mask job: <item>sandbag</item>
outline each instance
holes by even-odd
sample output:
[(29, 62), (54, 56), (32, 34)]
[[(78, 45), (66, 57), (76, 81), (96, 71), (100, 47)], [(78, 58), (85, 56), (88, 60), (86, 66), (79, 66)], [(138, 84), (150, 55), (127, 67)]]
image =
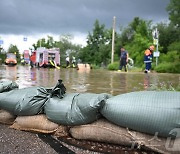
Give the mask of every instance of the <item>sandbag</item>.
[(66, 88), (64, 86), (62, 83), (62, 80), (58, 80), (58, 81), (57, 85), (53, 88), (35, 87), (31, 87), (20, 89), (15, 89), (8, 92), (6, 92), (0, 93), (0, 108), (1, 108), (10, 112), (15, 115), (22, 116), (29, 115), (33, 115), (43, 113), (45, 104), (50, 98), (55, 96), (56, 97), (60, 99), (62, 98), (65, 93)]
[(20, 130), (29, 131), (41, 133), (54, 133), (58, 128), (58, 124), (52, 122), (48, 120), (46, 116), (43, 114), (39, 114), (41, 115), (27, 116), (19, 116), (15, 119), (14, 124), (9, 127), (15, 129)]
[(152, 135), (153, 135), (158, 132), (158, 136), (167, 137), (169, 136), (174, 137), (177, 135), (169, 132), (173, 132), (172, 131), (170, 131), (176, 128), (180, 128), (180, 92), (170, 91), (142, 91), (140, 92), (134, 92), (118, 95), (108, 99), (106, 103), (103, 107), (101, 111), (101, 113), (105, 118), (114, 123), (120, 126), (127, 127), (134, 130), (141, 132), (148, 133)]
[(13, 81), (7, 80), (3, 81), (5, 80), (1, 80), (0, 83), (0, 93), (9, 91), (15, 89), (19, 88), (18, 84), (17, 83)]
[(5, 110), (1, 109), (0, 110), (0, 123), (5, 124), (9, 124), (9, 125), (13, 124), (14, 120), (15, 120), (16, 116), (15, 116), (9, 112)]
[(69, 136), (69, 132), (70, 126), (59, 125), (57, 130), (53, 133), (53, 136), (60, 137), (65, 137)]
[(45, 110), (45, 114), (47, 115), (48, 119), (56, 123), (64, 125), (78, 125), (85, 124), (93, 122), (98, 119), (101, 115), (99, 111), (101, 107), (105, 104), (106, 100), (112, 96), (108, 94), (103, 94), (83, 93), (69, 93), (71, 94), (67, 94), (61, 99), (54, 97), (50, 98), (48, 102), (46, 103), (44, 108)]
[(34, 115), (40, 113), (42, 113), (43, 109), (43, 106), (47, 99), (45, 98), (47, 97), (46, 93), (47, 93), (45, 88), (41, 87), (28, 87), (30, 88), (17, 89), (6, 92), (0, 93), (0, 108), (1, 108), (10, 112), (15, 115)]
[[(85, 125), (71, 127), (69, 133), (70, 131), (71, 136), (76, 139), (88, 140), (102, 142), (113, 144), (123, 145), (124, 146), (128, 146), (132, 148), (140, 148), (153, 151), (165, 154), (163, 153), (178, 153), (178, 149), (169, 148), (168, 142), (166, 138), (159, 138), (159, 137), (146, 134), (135, 131), (132, 131), (122, 127), (116, 126), (118, 125), (113, 124), (108, 121), (104, 119), (100, 119), (93, 123)], [(178, 143), (180, 143), (180, 140), (178, 140)], [(176, 143), (176, 146), (180, 145)]]

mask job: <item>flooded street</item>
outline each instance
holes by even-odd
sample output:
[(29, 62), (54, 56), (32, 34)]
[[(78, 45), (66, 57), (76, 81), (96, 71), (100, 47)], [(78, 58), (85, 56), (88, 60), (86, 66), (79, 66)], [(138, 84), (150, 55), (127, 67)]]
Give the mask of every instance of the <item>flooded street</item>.
[(127, 73), (119, 73), (115, 71), (101, 70), (102, 69), (94, 70), (85, 69), (83, 70), (78, 70), (74, 68), (63, 68), (59, 69), (49, 68), (30, 68), (30, 66), (23, 66), (19, 65), (10, 67), (11, 66), (1, 65), (0, 68), (0, 80), (5, 79), (13, 80), (17, 82), (20, 88), (36, 86), (51, 87), (56, 85), (58, 79), (62, 79), (65, 86), (68, 92), (81, 92), (104, 93), (109, 93), (113, 95), (116, 95), (128, 92), (144, 90), (157, 89), (170, 89), (177, 88), (180, 84), (180, 74), (168, 74), (152, 73), (148, 74), (131, 72)]

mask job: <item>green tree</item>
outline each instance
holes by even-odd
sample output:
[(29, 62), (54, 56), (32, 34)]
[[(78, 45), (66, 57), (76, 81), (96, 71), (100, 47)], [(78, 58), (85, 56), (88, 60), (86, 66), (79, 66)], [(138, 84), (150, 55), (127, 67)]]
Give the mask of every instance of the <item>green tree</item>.
[(49, 36), (48, 35), (48, 39), (47, 42), (45, 38), (43, 38), (38, 40), (37, 43), (32, 45), (33, 46), (35, 50), (40, 47), (44, 47), (48, 49), (52, 47), (53, 45), (53, 40), (52, 42), (53, 38)]
[(169, 24), (165, 24), (161, 23), (157, 25), (160, 34), (159, 37), (159, 44), (163, 47), (159, 59), (159, 65), (155, 67), (155, 69), (158, 73), (159, 72), (180, 73), (180, 31), (180, 27), (179, 29), (180, 23), (180, 1), (178, 0), (170, 0), (170, 2), (168, 6), (167, 5), (167, 10), (169, 14), (169, 18), (171, 22)]
[[(125, 47), (128, 51), (129, 52), (129, 56), (134, 60), (136, 66), (142, 66), (143, 64), (144, 50), (149, 47), (148, 46), (152, 44), (152, 31), (151, 29), (152, 21), (146, 21), (142, 19), (138, 18), (140, 17), (135, 17), (131, 23), (123, 30), (121, 35), (120, 36), (120, 42), (122, 43), (121, 45), (125, 46)], [(120, 52), (119, 50), (118, 52)]]
[(176, 26), (179, 27), (180, 25), (180, 1), (178, 0), (170, 0), (170, 2), (168, 6), (167, 5), (167, 10), (169, 14), (169, 18), (172, 23)]
[(122, 31), (121, 36), (120, 35), (121, 39), (122, 45), (126, 44), (131, 43), (134, 41), (134, 38), (137, 33), (141, 34), (141, 36), (146, 37), (150, 40), (152, 40), (151, 31), (152, 33), (151, 29), (152, 21), (146, 21), (142, 19), (138, 18), (140, 17), (135, 17), (131, 23), (129, 23), (129, 24), (125, 29), (121, 28), (120, 31)]
[(4, 62), (6, 57), (6, 55), (4, 50), (1, 46), (0, 44), (0, 64)]
[(158, 25), (156, 26), (159, 32), (159, 43), (162, 48), (161, 51), (161, 53), (167, 53), (168, 51), (168, 46), (172, 44), (174, 42), (180, 40), (177, 38), (180, 38), (180, 36), (178, 35), (180, 35), (177, 29), (174, 25), (170, 23), (171, 24), (163, 23), (158, 23), (160, 24), (156, 24)]
[(68, 34), (66, 35), (62, 35), (59, 37), (60, 39), (58, 42), (57, 40), (54, 44), (54, 48), (55, 47), (60, 49), (61, 60), (61, 64), (65, 64), (66, 60), (65, 62), (66, 56), (69, 56), (71, 60), (72, 55), (73, 56), (77, 58), (77, 54), (81, 48), (81, 46), (80, 45), (76, 45), (72, 43), (72, 40), (73, 36)]
[(102, 63), (106, 64), (108, 60), (109, 58), (110, 60), (110, 54), (109, 54), (111, 50), (109, 50), (109, 46), (111, 45), (111, 38), (112, 30), (109, 30), (105, 29), (105, 25), (104, 24), (100, 25), (99, 21), (97, 19), (94, 24), (94, 27), (92, 33), (89, 32), (88, 36), (87, 37), (87, 46), (79, 52), (79, 56), (82, 60), (83, 62), (87, 62), (92, 64), (99, 65)]

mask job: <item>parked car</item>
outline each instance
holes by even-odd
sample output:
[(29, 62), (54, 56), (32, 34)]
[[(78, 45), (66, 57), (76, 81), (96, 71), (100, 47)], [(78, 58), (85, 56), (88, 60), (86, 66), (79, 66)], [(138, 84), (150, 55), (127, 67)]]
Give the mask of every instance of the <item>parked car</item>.
[(6, 55), (5, 64), (8, 65), (16, 65), (17, 63), (16, 55), (12, 53), (7, 53)]

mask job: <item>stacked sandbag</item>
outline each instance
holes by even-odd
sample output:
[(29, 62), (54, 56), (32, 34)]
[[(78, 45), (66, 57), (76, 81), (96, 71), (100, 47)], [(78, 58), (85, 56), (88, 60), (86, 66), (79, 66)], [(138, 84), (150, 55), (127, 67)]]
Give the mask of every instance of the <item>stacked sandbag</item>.
[(14, 120), (15, 120), (16, 116), (15, 116), (11, 113), (5, 110), (1, 109), (0, 110), (0, 123), (5, 124), (10, 124), (8, 125), (13, 124)]
[(1, 108), (10, 112), (14, 115), (34, 115), (42, 112), (43, 110), (44, 103), (48, 100), (47, 99), (48, 94), (45, 88), (41, 87), (28, 87), (30, 88), (16, 89), (12, 90), (8, 92), (6, 92), (0, 93), (0, 108)]
[(54, 136), (59, 137), (68, 137), (69, 136), (69, 132), (70, 126), (60, 125), (59, 125), (57, 130), (53, 133)]
[(168, 91), (142, 91), (140, 92), (133, 92), (119, 95), (109, 98), (106, 103), (103, 107), (101, 111), (102, 115), (111, 122), (123, 127), (127, 127), (134, 130), (141, 132), (147, 133), (153, 135), (158, 133), (158, 136), (167, 137), (169, 136), (176, 137), (176, 134), (171, 133), (173, 129), (178, 128), (180, 128), (180, 92)]
[(58, 80), (58, 81), (57, 85), (53, 88), (35, 87), (31, 87), (20, 89), (16, 89), (6, 92), (0, 93), (0, 108), (1, 108), (10, 112), (14, 115), (22, 116), (29, 115), (34, 115), (39, 114), (44, 112), (44, 106), (47, 101), (52, 97), (56, 97), (60, 99), (62, 98), (65, 93), (66, 88), (64, 86), (62, 83), (62, 80)]
[(9, 127), (11, 128), (19, 130), (29, 131), (41, 133), (52, 133), (56, 132), (59, 126), (58, 124), (52, 122), (47, 119), (46, 115), (42, 114), (38, 114), (40, 115), (28, 116), (19, 116), (15, 119), (14, 123)]
[(104, 93), (100, 94), (88, 93), (72, 93), (68, 94), (65, 94), (63, 98), (59, 99), (58, 97), (54, 97), (50, 98), (48, 102), (46, 103), (44, 108), (45, 110), (45, 114), (47, 115), (48, 119), (56, 123), (66, 125), (78, 125), (85, 124), (93, 122), (101, 117), (101, 115), (99, 111), (104, 105), (105, 104), (107, 99), (111, 97), (111, 95)]
[(15, 89), (19, 88), (18, 84), (17, 83), (13, 81), (7, 80), (3, 81), (5, 80), (1, 80), (0, 83), (0, 93), (9, 91)]
[(180, 143), (180, 139), (177, 139), (175, 144), (173, 145), (174, 147), (170, 144), (170, 140), (166, 138), (160, 138), (157, 136), (149, 135), (147, 134), (129, 130), (126, 128), (121, 127), (111, 123), (108, 121), (104, 119), (100, 119), (93, 123), (85, 125), (77, 126), (73, 126), (70, 130), (70, 134), (71, 134), (73, 138), (78, 139), (95, 141), (121, 145), (126, 146), (128, 146), (132, 148), (142, 148), (146, 150), (149, 150), (160, 153), (177, 153), (180, 149), (178, 147)]

